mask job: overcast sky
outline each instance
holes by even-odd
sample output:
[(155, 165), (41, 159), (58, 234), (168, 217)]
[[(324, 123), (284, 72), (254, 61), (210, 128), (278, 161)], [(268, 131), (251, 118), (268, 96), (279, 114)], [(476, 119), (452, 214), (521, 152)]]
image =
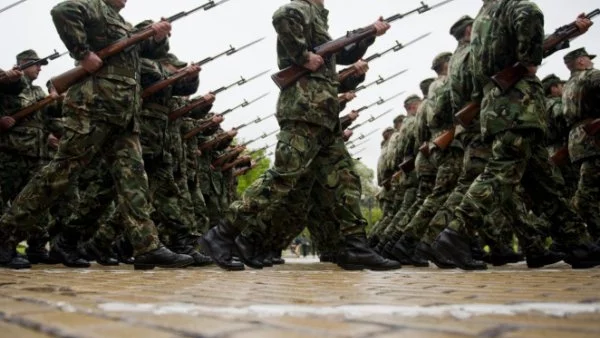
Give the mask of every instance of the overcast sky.
[[(197, 61), (221, 52), (231, 45), (240, 46), (257, 38), (266, 37), (264, 41), (240, 53), (221, 58), (203, 67), (199, 95), (234, 81), (243, 75), (247, 77), (267, 69), (276, 70), (275, 33), (271, 24), (271, 14), (288, 0), (232, 0), (206, 12), (202, 11), (174, 23), (170, 50), (183, 60)], [(402, 104), (404, 97), (419, 92), (418, 84), (422, 79), (436, 75), (430, 68), (433, 57), (441, 51), (454, 51), (457, 42), (448, 33), (450, 26), (463, 14), (475, 16), (481, 5), (481, 0), (456, 0), (445, 6), (421, 15), (414, 15), (395, 22), (387, 34), (377, 39), (368, 51), (367, 55), (389, 48), (397, 41), (404, 43), (427, 32), (432, 33), (428, 38), (402, 50), (372, 62), (366, 82), (372, 82), (378, 75), (387, 76), (408, 67), (408, 72), (389, 82), (360, 92), (358, 97), (349, 104), (346, 112), (402, 91), (406, 94), (390, 102), (363, 112), (357, 122), (392, 108), (393, 112), (383, 118), (356, 130), (355, 135), (387, 127), (395, 115), (405, 114)], [(58, 0), (30, 0), (0, 15), (0, 30), (3, 35), (3, 47), (0, 56), (0, 67), (7, 69), (15, 64), (15, 54), (33, 47), (41, 57), (48, 55), (55, 49), (62, 53), (65, 49), (54, 28), (49, 12)], [(350, 30), (365, 26), (375, 21), (380, 15), (385, 17), (408, 11), (420, 5), (418, 0), (326, 0), (325, 5), (330, 11), (329, 22), (331, 35), (335, 38)], [(218, 112), (240, 103), (244, 98), (249, 100), (267, 92), (271, 94), (258, 102), (226, 117), (223, 127), (229, 128), (260, 116), (271, 115), (275, 110), (278, 90), (267, 75), (241, 87), (236, 87), (217, 96), (213, 111)], [(133, 25), (145, 19), (159, 19), (204, 3), (206, 0), (129, 0), (121, 14)], [(550, 34), (558, 27), (574, 20), (577, 14), (590, 11), (600, 6), (599, 0), (535, 0), (545, 13), (545, 31)], [(368, 167), (375, 169), (379, 153), (380, 131), (365, 144), (350, 151), (366, 148), (359, 156)], [(37, 84), (43, 85), (51, 76), (73, 67), (73, 60), (65, 56), (44, 67)], [(599, 53), (600, 27), (598, 22), (587, 34), (573, 42), (573, 48), (584, 46), (593, 54)], [(540, 78), (552, 72), (567, 79), (568, 73), (561, 60), (566, 51), (562, 51), (550, 57), (539, 73)], [(249, 139), (278, 128), (275, 119), (271, 118), (257, 126), (249, 127), (239, 132), (242, 138)], [(253, 145), (259, 147), (276, 142), (274, 135)], [(0, 8), (16, 1), (0, 0)], [(426, 4), (433, 5), (438, 0), (426, 0)]]

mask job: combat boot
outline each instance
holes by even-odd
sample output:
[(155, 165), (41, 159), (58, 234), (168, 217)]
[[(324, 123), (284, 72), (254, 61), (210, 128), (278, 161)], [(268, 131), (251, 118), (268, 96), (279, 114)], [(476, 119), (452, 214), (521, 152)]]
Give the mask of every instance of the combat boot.
[(511, 248), (507, 245), (493, 246), (489, 255), (484, 256), (484, 261), (495, 266), (501, 266), (512, 263), (517, 263), (523, 261), (524, 257), (522, 253), (516, 252)]
[(52, 239), (50, 247), (50, 258), (58, 261), (67, 267), (78, 268), (87, 268), (91, 266), (89, 262), (81, 257), (77, 248), (77, 240), (74, 236), (69, 236), (64, 233), (61, 233)]
[(31, 264), (46, 264), (50, 265), (59, 263), (58, 261), (50, 258), (49, 252), (46, 247), (47, 239), (40, 240), (31, 238), (27, 242), (28, 246), (26, 250), (26, 254), (27, 258)]
[(191, 256), (194, 260), (193, 266), (197, 267), (201, 267), (209, 265), (213, 263), (212, 259), (196, 250), (192, 244), (193, 242), (197, 242), (197, 237), (188, 236), (187, 234), (179, 234), (174, 236), (172, 243), (168, 248), (175, 253), (180, 254)]
[(182, 268), (194, 264), (194, 259), (190, 256), (182, 254), (178, 254), (174, 253), (164, 246), (158, 248), (146, 253), (138, 255), (134, 257), (134, 270), (150, 270), (156, 267), (165, 268)]
[[(437, 251), (428, 243), (422, 241), (417, 244), (415, 251), (415, 256), (419, 256), (423, 258), (422, 259), (433, 262), (438, 268), (443, 269), (453, 269), (457, 267), (452, 261), (448, 259)], [(412, 259), (415, 260), (415, 258)]]
[(257, 235), (253, 234), (250, 236), (245, 236), (240, 234), (236, 237), (235, 242), (235, 249), (238, 256), (241, 261), (246, 265), (254, 269), (262, 269), (264, 265), (264, 255), (260, 251), (260, 242)]
[(92, 239), (91, 239), (86, 242), (82, 243), (79, 247), (79, 252), (82, 258), (89, 261), (95, 261), (99, 264), (105, 266), (115, 266), (119, 265), (119, 261), (114, 253), (111, 249), (99, 249)]
[(584, 242), (574, 245), (564, 245), (558, 242), (554, 242), (550, 248), (552, 250), (565, 253), (564, 261), (574, 269), (585, 269), (594, 267), (600, 265), (600, 247), (590, 242)]
[(235, 235), (235, 231), (231, 229), (232, 225), (225, 220), (221, 220), (220, 223), (212, 228), (198, 240), (199, 245), (201, 246), (204, 253), (208, 254), (219, 267), (226, 270), (235, 271), (244, 270), (244, 264), (233, 260), (232, 251), (235, 246), (234, 239)]
[(526, 260), (528, 268), (539, 268), (562, 261), (566, 256), (564, 253), (544, 249), (543, 251), (539, 252), (528, 252), (526, 255)]
[(450, 228), (445, 228), (438, 236), (432, 246), (433, 250), (437, 251), (442, 256), (453, 263), (459, 268), (465, 270), (483, 270), (487, 269), (487, 265), (484, 262), (474, 259), (472, 255), (472, 246), (469, 237), (465, 236)]
[(273, 254), (273, 258), (272, 261), (273, 265), (280, 265), (285, 264), (285, 260), (281, 257), (282, 253), (282, 250), (274, 249), (272, 253)]
[(26, 257), (17, 253), (15, 245), (10, 243), (2, 243), (0, 246), (0, 266), (12, 269), (27, 269), (31, 268), (31, 264)]
[(346, 270), (358, 270), (367, 269), (379, 271), (393, 270), (401, 268), (401, 264), (396, 261), (385, 259), (368, 247), (366, 237), (364, 233), (356, 234), (345, 236), (345, 245), (341, 252), (337, 255), (337, 265)]
[(428, 267), (429, 265), (428, 261), (424, 257), (419, 255), (415, 255), (416, 247), (419, 241), (415, 238), (407, 234), (403, 234), (394, 245), (391, 251), (392, 256), (394, 257), (402, 263), (406, 262), (406, 265), (412, 265), (418, 267)]
[(369, 247), (374, 248), (379, 244), (380, 240), (378, 235), (374, 234), (368, 238), (368, 243)]
[(114, 253), (116, 254), (117, 260), (121, 263), (125, 264), (130, 265), (134, 263), (133, 254), (133, 248), (128, 240), (121, 236), (122, 237), (117, 238), (114, 243), (112, 248)]
[(336, 263), (337, 259), (337, 257), (336, 253), (326, 251), (319, 254), (319, 258), (320, 262), (324, 262), (325, 263), (329, 262), (332, 263)]

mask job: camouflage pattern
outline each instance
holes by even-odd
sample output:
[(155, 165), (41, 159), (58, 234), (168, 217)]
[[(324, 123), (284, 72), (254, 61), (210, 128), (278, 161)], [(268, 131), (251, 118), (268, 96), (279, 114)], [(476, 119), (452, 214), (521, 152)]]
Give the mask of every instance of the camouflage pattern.
[(571, 129), (570, 130), (568, 143), (571, 160), (575, 163), (580, 164), (580, 178), (573, 199), (573, 204), (588, 226), (589, 231), (596, 240), (600, 235), (600, 207), (598, 203), (600, 196), (599, 174), (600, 164), (600, 136), (590, 136), (583, 129), (584, 124), (600, 116), (600, 111), (598, 106), (600, 102), (600, 70), (594, 69), (579, 71), (574, 71), (564, 88), (563, 97), (564, 106), (563, 115)]
[(492, 137), (492, 155), (483, 171), (470, 187), (455, 213), (455, 219), (449, 224), (450, 228), (467, 233), (476, 231), (482, 227), (485, 215), (489, 214), (499, 205), (504, 206), (516, 218), (514, 229), (526, 254), (541, 252), (544, 246), (539, 230), (524, 220), (527, 215), (522, 211), (523, 199), (515, 193), (520, 183), (532, 201), (533, 212), (538, 215), (545, 214), (554, 226), (554, 238), (568, 245), (578, 244), (586, 236), (584, 225), (562, 196), (559, 183), (548, 160), (548, 152), (541, 142), (546, 129), (543, 92), (540, 80), (533, 76), (527, 76), (503, 94), (489, 82), (488, 78), (504, 68), (520, 62), (527, 66), (539, 65), (542, 57), (543, 27), (543, 15), (537, 6), (529, 1), (512, 1), (502, 0), (485, 2), (473, 25), (471, 66), (475, 79), (475, 96), (483, 97), (481, 115), (483, 137)]
[[(280, 123), (291, 121), (299, 121), (324, 126), (333, 132), (338, 126), (339, 103), (337, 97), (339, 84), (335, 64), (347, 65), (355, 62), (363, 56), (368, 46), (374, 42), (374, 37), (357, 43), (355, 47), (325, 59), (325, 64), (318, 70), (307, 75), (288, 88), (281, 91), (277, 105), (277, 118)], [(328, 30), (328, 10), (322, 6), (307, 0), (293, 0), (275, 11), (273, 15), (273, 25), (278, 35), (277, 44), (278, 65), (280, 69), (293, 65), (303, 65), (307, 60), (308, 50), (331, 40)]]
[[(138, 137), (137, 117), (140, 105), (140, 55), (148, 56), (158, 46), (152, 38), (126, 51), (104, 60), (105, 66), (97, 73), (72, 86), (65, 95), (64, 107), (66, 132), (61, 140), (57, 154), (53, 160), (33, 177), (16, 199), (12, 207), (0, 220), (1, 238), (9, 243), (20, 239), (12, 234), (17, 225), (20, 230), (27, 232), (33, 227), (36, 220), (34, 215), (52, 206), (68, 188), (70, 179), (87, 166), (96, 155), (104, 156), (112, 173), (118, 195), (118, 208), (121, 214), (121, 224), (134, 248), (136, 255), (158, 248), (160, 244), (155, 226), (149, 217), (148, 184), (142, 159), (142, 151)], [(101, 0), (84, 0), (80, 1), (64, 1), (55, 6), (51, 12), (57, 31), (71, 54), (76, 60), (80, 60), (91, 50), (98, 50), (131, 34), (132, 28), (119, 14), (117, 10)]]

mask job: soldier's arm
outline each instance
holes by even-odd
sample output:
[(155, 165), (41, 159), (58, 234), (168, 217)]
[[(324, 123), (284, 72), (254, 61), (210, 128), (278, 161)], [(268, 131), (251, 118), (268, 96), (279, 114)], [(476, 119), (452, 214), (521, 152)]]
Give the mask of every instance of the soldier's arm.
[(527, 67), (540, 65), (542, 61), (543, 57), (544, 25), (544, 18), (543, 14), (537, 5), (529, 1), (512, 2), (509, 16), (517, 38), (517, 61)]
[(302, 66), (308, 61), (309, 47), (304, 36), (303, 23), (305, 19), (302, 13), (298, 10), (290, 8), (282, 7), (274, 13), (272, 23), (278, 35), (278, 40), (296, 65)]
[(91, 51), (87, 39), (86, 24), (90, 22), (90, 17), (94, 15), (94, 9), (89, 6), (84, 2), (76, 1), (63, 1), (55, 6), (51, 11), (51, 15), (53, 20), (54, 25), (61, 39), (73, 58), (77, 60), (82, 60)]
[(169, 40), (170, 39), (166, 38), (159, 42), (155, 42), (154, 38), (150, 38), (145, 40), (140, 43), (140, 55), (141, 57), (154, 59), (159, 58), (167, 54), (170, 49)]
[(0, 94), (13, 95), (19, 95), (26, 87), (27, 86), (26, 81), (24, 77), (22, 77), (15, 81), (8, 81), (4, 83), (0, 83)]
[(365, 54), (369, 46), (373, 44), (375, 40), (375, 36), (370, 38), (364, 39), (357, 43), (348, 46), (338, 53), (336, 55), (336, 63), (342, 65), (349, 65), (361, 59)]
[(352, 75), (347, 77), (344, 81), (340, 82), (340, 84), (338, 87), (338, 93), (342, 93), (354, 90), (361, 83), (365, 81), (366, 75), (364, 74), (359, 76)]
[(158, 62), (147, 58), (143, 58), (139, 61), (141, 61), (141, 82), (142, 88), (146, 88), (150, 86), (155, 83), (165, 79), (165, 77)]
[(187, 77), (176, 83), (173, 87), (172, 94), (175, 96), (186, 96), (194, 94), (198, 90), (199, 84), (199, 78), (198, 74), (191, 77)]

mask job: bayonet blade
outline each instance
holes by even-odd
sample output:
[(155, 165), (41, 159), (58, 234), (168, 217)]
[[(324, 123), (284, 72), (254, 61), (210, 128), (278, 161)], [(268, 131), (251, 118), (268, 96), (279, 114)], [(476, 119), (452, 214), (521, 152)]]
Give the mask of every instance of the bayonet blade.
[(262, 76), (270, 71), (271, 70), (266, 70), (247, 79), (242, 76), (241, 75), (241, 80), (238, 81), (237, 84), (240, 85), (244, 84), (253, 80), (261, 76)]
[(395, 51), (397, 51), (413, 44), (431, 35), (431, 31), (427, 33), (422, 35), (404, 44), (400, 43), (397, 41), (396, 40), (397, 45), (392, 49)]
[(251, 100), (252, 101), (248, 101), (244, 99), (244, 101), (241, 105), (241, 107), (245, 107), (267, 96), (271, 93), (268, 92), (256, 98)]
[(418, 12), (421, 14), (431, 10), (442, 6), (448, 3), (455, 1), (456, 0), (446, 0), (441, 2), (440, 2), (432, 6), (430, 6), (421, 1), (422, 6), (423, 5), (421, 9)]
[(236, 48), (230, 45), (230, 50), (225, 54), (230, 55), (231, 55), (249, 47), (265, 39), (265, 37), (262, 37), (262, 38), (255, 40), (242, 46), (238, 48)]

